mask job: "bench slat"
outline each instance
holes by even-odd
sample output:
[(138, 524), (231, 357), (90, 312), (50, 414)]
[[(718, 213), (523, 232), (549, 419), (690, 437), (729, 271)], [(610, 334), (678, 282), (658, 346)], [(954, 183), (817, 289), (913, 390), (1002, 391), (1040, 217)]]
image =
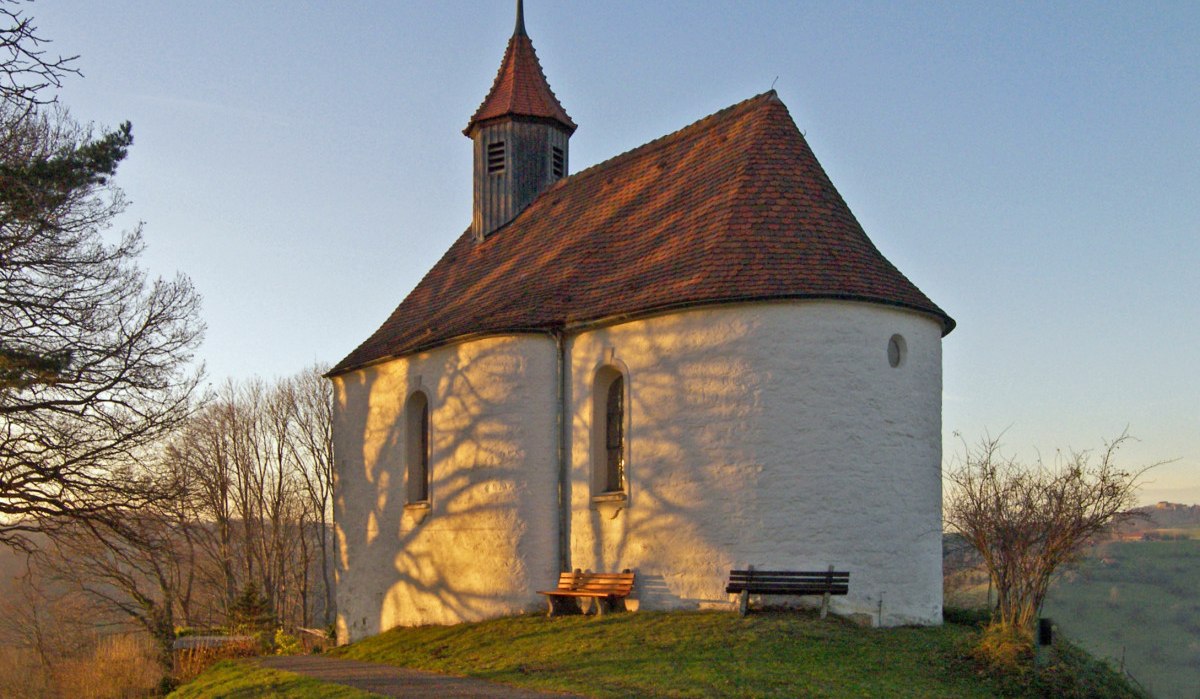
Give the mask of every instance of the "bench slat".
[(755, 580), (751, 581), (739, 580), (732, 580), (727, 583), (731, 586), (737, 586), (744, 587), (748, 586), (757, 587), (810, 587), (815, 588), (838, 587), (845, 587), (849, 585), (849, 580), (833, 581), (763, 581)]
[(844, 596), (848, 594), (848, 586), (814, 587), (780, 586), (751, 586), (729, 585), (726, 589), (726, 593), (739, 593), (744, 591), (753, 594), (803, 595), (818, 595), (828, 593), (832, 595)]
[(559, 575), (558, 587), (554, 590), (538, 591), (538, 594), (550, 596), (575, 597), (593, 597), (597, 598), (612, 597), (625, 597), (632, 593), (635, 574), (631, 573), (586, 573), (564, 572)]
[(820, 595), (825, 597), (821, 610), (822, 619), (826, 615), (830, 595), (848, 595), (850, 572), (831, 569), (819, 571), (753, 570), (731, 570), (726, 592), (740, 594), (739, 613), (743, 615), (747, 612), (747, 600), (749, 594), (764, 595), (787, 595), (791, 596), (812, 595)]
[(729, 584), (749, 585), (784, 586), (833, 586), (846, 585), (850, 582), (846, 579), (838, 580), (761, 580), (757, 579), (747, 580), (742, 580), (730, 579)]
[(745, 581), (753, 580), (757, 583), (825, 583), (830, 580), (834, 583), (848, 583), (851, 575), (730, 575), (730, 580)]
[(824, 577), (830, 575), (847, 577), (851, 574), (847, 571), (787, 571), (765, 570), (730, 570), (730, 576), (751, 576), (755, 577), (764, 576), (781, 576), (786, 577), (809, 576), (815, 576)]

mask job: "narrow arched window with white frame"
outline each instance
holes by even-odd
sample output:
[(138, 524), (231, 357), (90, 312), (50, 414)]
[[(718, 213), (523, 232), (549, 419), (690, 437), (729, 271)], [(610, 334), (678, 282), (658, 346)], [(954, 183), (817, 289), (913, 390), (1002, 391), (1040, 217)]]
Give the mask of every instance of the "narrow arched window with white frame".
[(427, 503), (430, 498), (430, 420), (429, 401), (427, 395), (422, 391), (417, 391), (410, 396), (405, 407), (406, 436), (407, 504)]

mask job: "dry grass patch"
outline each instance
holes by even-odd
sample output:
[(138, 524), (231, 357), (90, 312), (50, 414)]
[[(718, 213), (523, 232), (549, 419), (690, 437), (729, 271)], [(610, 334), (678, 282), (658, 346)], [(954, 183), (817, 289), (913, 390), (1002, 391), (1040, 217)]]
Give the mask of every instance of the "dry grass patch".
[(126, 697), (155, 696), (165, 672), (157, 660), (157, 649), (150, 640), (140, 635), (124, 634), (100, 638), (91, 658), (74, 658), (63, 662), (54, 670), (54, 682), (61, 697), (91, 697), (95, 699), (118, 699)]

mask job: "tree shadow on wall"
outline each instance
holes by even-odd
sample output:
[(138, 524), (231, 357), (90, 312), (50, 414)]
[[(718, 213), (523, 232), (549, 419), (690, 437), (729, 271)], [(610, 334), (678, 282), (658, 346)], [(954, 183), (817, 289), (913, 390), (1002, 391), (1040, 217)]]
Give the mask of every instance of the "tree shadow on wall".
[[(359, 383), (338, 395), (343, 401), (351, 394), (371, 396), (367, 419), (352, 439), (344, 439), (339, 474), (358, 467), (365, 486), (354, 503), (346, 500), (347, 487), (338, 489), (339, 531), (344, 551), (339, 561), (347, 595), (355, 596), (345, 622), (354, 627), (353, 636), (372, 634), (397, 623), (452, 623), (525, 610), (538, 601), (532, 591), (555, 571), (553, 522), (521, 522), (525, 497), (544, 498), (552, 514), (555, 492), (553, 455), (526, 454), (527, 432), (537, 427), (522, 425), (520, 412), (511, 410), (525, 389), (511, 381), (512, 362), (521, 360), (512, 341), (483, 342), (432, 353), (408, 362), (403, 378), (381, 382), (379, 370), (368, 368), (345, 378)], [(404, 414), (398, 407), (419, 383), (430, 399), (431, 446), (428, 518), (420, 522), (405, 510), (407, 476)], [(548, 476), (550, 483), (535, 482)]]
[[(592, 426), (594, 401), (590, 391), (572, 397), (573, 566), (606, 571), (630, 569), (637, 573), (636, 599), (643, 608), (689, 608), (729, 604), (723, 582), (730, 568), (746, 565), (745, 554), (761, 536), (761, 523), (746, 513), (754, 513), (764, 485), (758, 482), (763, 470), (755, 445), (761, 443), (760, 420), (765, 379), (742, 359), (738, 348), (749, 328), (733, 327), (722, 337), (710, 339), (703, 353), (689, 353), (688, 325), (670, 318), (657, 319), (654, 332), (631, 333), (629, 328), (595, 340), (596, 346), (616, 345), (618, 358), (629, 365), (628, 505), (611, 518), (591, 506), (593, 470), (600, 454), (592, 442), (597, 438)], [(574, 385), (591, 388), (595, 368), (606, 358), (578, 353), (573, 358)], [(739, 492), (729, 492), (730, 482), (739, 484)]]

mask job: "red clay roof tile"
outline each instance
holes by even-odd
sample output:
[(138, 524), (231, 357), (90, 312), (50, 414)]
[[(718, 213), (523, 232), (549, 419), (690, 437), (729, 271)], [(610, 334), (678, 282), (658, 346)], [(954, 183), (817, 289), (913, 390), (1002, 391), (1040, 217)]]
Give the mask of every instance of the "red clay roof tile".
[(332, 375), (469, 336), (548, 329), (618, 317), (636, 316), (672, 308), (738, 301), (789, 298), (834, 298), (886, 304), (929, 314), (941, 321), (944, 335), (953, 329), (954, 321), (901, 274), (873, 245), (820, 166), (774, 91), (741, 102), (681, 130), (564, 179), (544, 192), (514, 220), (479, 242), (466, 231), (375, 333), (331, 370)]
[(469, 136), (476, 125), (487, 120), (508, 116), (517, 116), (550, 119), (560, 123), (572, 134), (577, 128), (557, 99), (550, 87), (538, 60), (530, 38), (521, 29), (510, 38), (506, 52), (491, 90), (469, 122), (463, 133)]

